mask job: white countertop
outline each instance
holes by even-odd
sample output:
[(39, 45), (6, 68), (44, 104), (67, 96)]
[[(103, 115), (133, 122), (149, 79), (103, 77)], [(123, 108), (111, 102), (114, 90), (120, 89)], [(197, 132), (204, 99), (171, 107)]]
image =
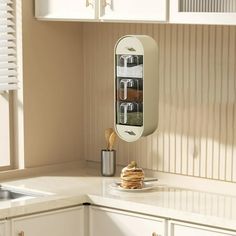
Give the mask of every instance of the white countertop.
[(27, 200), (11, 201), (0, 201), (0, 219), (10, 218), (19, 216), (56, 209), (66, 207), (78, 205), (86, 202), (97, 205), (131, 211), (172, 219), (212, 226), (219, 227), (227, 229), (236, 230), (236, 196), (229, 196), (221, 194), (217, 194), (166, 186), (162, 186), (161, 181), (156, 183), (158, 187), (146, 192), (138, 192), (133, 193), (114, 190), (108, 186), (119, 179), (113, 178), (90, 175), (88, 169), (81, 169), (75, 168), (70, 170), (57, 172), (46, 175), (3, 182), (2, 184), (17, 188), (21, 188), (30, 191), (36, 191), (50, 193), (50, 195)]

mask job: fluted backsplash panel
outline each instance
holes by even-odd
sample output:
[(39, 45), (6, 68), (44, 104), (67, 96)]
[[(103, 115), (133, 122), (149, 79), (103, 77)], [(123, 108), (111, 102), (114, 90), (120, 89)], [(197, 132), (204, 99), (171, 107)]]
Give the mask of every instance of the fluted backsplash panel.
[(126, 164), (131, 160), (135, 160), (144, 168), (166, 172), (226, 181), (236, 182), (236, 27), (230, 26), (175, 25), (153, 24), (113, 24), (83, 23), (84, 65), (84, 83), (81, 89), (84, 93), (84, 133), (85, 157), (89, 160), (100, 161), (100, 150), (105, 147), (104, 134), (105, 128), (113, 126), (113, 51), (115, 43), (119, 37), (128, 34), (146, 34), (152, 36), (157, 41), (159, 48), (159, 60), (158, 64), (159, 72), (159, 102), (159, 125), (158, 130), (153, 134), (134, 143), (126, 143), (120, 140), (117, 146), (117, 163)]

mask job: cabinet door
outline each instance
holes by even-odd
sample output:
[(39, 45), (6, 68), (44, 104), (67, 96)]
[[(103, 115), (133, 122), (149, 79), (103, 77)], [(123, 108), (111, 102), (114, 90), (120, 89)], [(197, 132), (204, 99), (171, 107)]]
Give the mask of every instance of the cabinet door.
[(174, 221), (170, 221), (169, 226), (169, 228), (170, 236), (212, 236), (236, 236), (236, 232), (221, 230), (209, 227), (207, 227), (191, 224), (187, 224)]
[(133, 236), (131, 235), (140, 236), (165, 236), (165, 220), (154, 217), (151, 217), (138, 214), (129, 213), (121, 211), (114, 210), (103, 208), (95, 207), (91, 207), (89, 214), (89, 220), (90, 224), (89, 229), (89, 236), (109, 236), (107, 235), (116, 236)]
[(0, 236), (9, 236), (9, 222), (5, 221), (1, 221), (0, 224)]
[(170, 22), (173, 23), (201, 24), (210, 24), (231, 25), (236, 25), (236, 0), (207, 0), (201, 1), (203, 0), (170, 0)]
[(121, 21), (133, 22), (131, 21), (138, 22), (147, 22), (166, 21), (167, 15), (167, 0), (112, 0), (100, 0), (99, 15), (99, 19), (106, 21)]
[(74, 208), (58, 211), (54, 211), (49, 213), (32, 215), (27, 217), (17, 218), (12, 220), (12, 236), (70, 236), (84, 236), (84, 212), (83, 207)]
[(35, 14), (36, 18), (47, 20), (91, 20), (97, 18), (96, 11), (96, 1), (98, 0), (35, 0)]

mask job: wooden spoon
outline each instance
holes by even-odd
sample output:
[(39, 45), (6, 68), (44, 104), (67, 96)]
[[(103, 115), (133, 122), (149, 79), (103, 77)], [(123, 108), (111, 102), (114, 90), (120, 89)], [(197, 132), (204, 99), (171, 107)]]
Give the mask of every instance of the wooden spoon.
[(108, 148), (111, 152), (113, 150), (114, 142), (115, 144), (116, 138), (117, 136), (115, 132), (113, 131), (110, 136), (109, 139), (109, 148)]
[(109, 148), (109, 139), (112, 133), (113, 132), (114, 132), (112, 128), (109, 128), (105, 130), (105, 134), (106, 144), (107, 151)]

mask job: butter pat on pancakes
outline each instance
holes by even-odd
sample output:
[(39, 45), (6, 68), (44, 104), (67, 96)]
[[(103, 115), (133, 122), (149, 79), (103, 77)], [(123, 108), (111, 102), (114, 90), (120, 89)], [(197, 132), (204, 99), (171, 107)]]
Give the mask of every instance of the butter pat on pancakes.
[(144, 177), (144, 172), (142, 168), (137, 167), (137, 163), (134, 161), (132, 161), (129, 165), (122, 169), (121, 174), (121, 182), (120, 187), (124, 188), (125, 189), (142, 189), (144, 185), (144, 181), (143, 183)]

